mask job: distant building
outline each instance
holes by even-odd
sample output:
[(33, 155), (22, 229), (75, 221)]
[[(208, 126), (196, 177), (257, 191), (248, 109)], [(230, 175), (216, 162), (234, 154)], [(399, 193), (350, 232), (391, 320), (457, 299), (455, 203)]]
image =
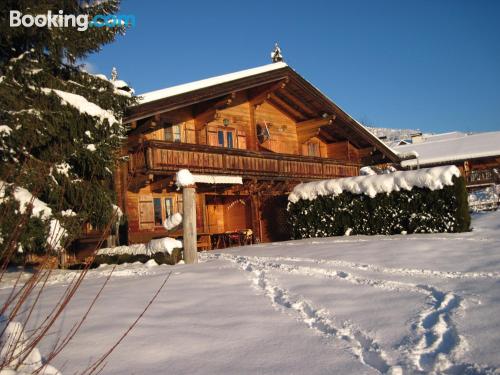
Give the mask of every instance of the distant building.
[(392, 148), (399, 154), (408, 154), (414, 152), (419, 155), (417, 158), (401, 161), (401, 167), (410, 169), (420, 167), (430, 167), (440, 165), (454, 164), (459, 167), (466, 179), (469, 190), (500, 184), (500, 131), (471, 134), (459, 132), (454, 132), (432, 135), (420, 135), (418, 142), (395, 146)]

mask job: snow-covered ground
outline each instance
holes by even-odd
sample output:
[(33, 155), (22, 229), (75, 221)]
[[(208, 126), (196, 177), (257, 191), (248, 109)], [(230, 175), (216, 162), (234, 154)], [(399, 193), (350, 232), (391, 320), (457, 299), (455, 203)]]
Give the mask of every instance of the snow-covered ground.
[[(500, 349), (500, 212), (491, 212), (473, 217), (474, 231), (469, 233), (384, 236), (358, 236), (314, 239), (257, 245), (201, 254), (202, 264), (195, 265), (160, 266), (135, 264), (119, 266), (82, 329), (53, 365), (64, 374), (71, 374), (87, 366), (113, 344), (137, 317), (168, 273), (173, 272), (164, 289), (138, 325), (108, 359), (103, 374), (374, 374), (378, 373), (407, 374), (429, 373), (474, 374), (500, 373)], [(111, 268), (104, 266), (92, 271), (53, 332), (53, 340), (69, 329), (85, 310)], [(64, 286), (76, 271), (57, 271), (34, 318), (43, 320), (50, 306), (64, 290)], [(7, 280), (0, 291), (0, 301), (8, 294)], [(50, 350), (50, 342), (40, 345), (42, 355)]]

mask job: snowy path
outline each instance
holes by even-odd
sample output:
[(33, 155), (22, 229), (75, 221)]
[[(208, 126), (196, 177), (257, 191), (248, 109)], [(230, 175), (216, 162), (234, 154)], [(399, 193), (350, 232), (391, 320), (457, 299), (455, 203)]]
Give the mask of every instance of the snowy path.
[[(309, 258), (287, 257), (264, 257), (223, 254), (205, 253), (203, 258), (207, 261), (220, 259), (232, 262), (242, 270), (251, 273), (253, 284), (265, 294), (276, 308), (284, 311), (293, 310), (298, 319), (325, 337), (347, 341), (354, 356), (362, 363), (384, 374), (415, 373), (424, 373), (435, 372), (453, 374), (486, 374), (495, 373), (494, 369), (472, 363), (462, 363), (458, 357), (468, 347), (464, 337), (460, 336), (453, 321), (453, 315), (457, 309), (465, 309), (462, 297), (452, 292), (442, 291), (431, 285), (417, 284), (398, 281), (366, 278), (331, 267), (334, 266), (363, 271), (367, 270), (384, 274), (452, 279), (463, 279), (500, 278), (500, 272), (444, 272), (422, 269), (395, 268), (381, 267), (375, 265), (333, 260), (318, 260)], [(339, 280), (358, 285), (363, 285), (395, 292), (409, 292), (426, 294), (427, 302), (416, 321), (411, 324), (411, 334), (402, 341), (406, 343), (399, 348), (390, 348), (400, 351), (400, 361), (396, 364), (388, 362), (387, 355), (377, 342), (352, 322), (344, 321), (336, 324), (333, 312), (312, 305), (305, 297), (293, 295), (269, 275), (273, 272), (281, 272), (304, 277), (316, 277)], [(330, 266), (325, 268), (297, 265), (297, 263), (310, 263)]]

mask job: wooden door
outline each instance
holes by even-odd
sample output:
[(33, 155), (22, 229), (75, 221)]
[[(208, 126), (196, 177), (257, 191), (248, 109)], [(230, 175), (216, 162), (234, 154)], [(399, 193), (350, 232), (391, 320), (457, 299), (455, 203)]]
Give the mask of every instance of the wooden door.
[(261, 239), (262, 242), (272, 242), (288, 240), (291, 238), (291, 229), (287, 220), (288, 214), (286, 209), (288, 202), (287, 196), (281, 195), (276, 196), (262, 196), (261, 201), (261, 230), (262, 228)]
[(139, 222), (141, 230), (152, 229), (154, 228), (154, 212), (153, 201), (151, 196), (139, 196)]
[(220, 233), (224, 232), (224, 218), (223, 205), (215, 204), (207, 204), (207, 215), (208, 227), (209, 233)]

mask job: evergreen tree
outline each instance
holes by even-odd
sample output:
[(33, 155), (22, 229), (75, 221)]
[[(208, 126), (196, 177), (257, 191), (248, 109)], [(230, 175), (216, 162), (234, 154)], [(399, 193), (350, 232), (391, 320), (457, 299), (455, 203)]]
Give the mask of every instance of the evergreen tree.
[(114, 216), (113, 173), (119, 160), (120, 150), (125, 134), (125, 129), (121, 122), (125, 109), (135, 101), (131, 91), (122, 81), (106, 79), (103, 75), (93, 75), (84, 71), (76, 63), (125, 32), (127, 24), (116, 27), (97, 27), (79, 31), (74, 27), (9, 27), (9, 10), (18, 10), (24, 14), (46, 14), (49, 10), (56, 15), (61, 9), (64, 14), (89, 15), (89, 21), (96, 14), (117, 14), (119, 0), (80, 2), (73, 0), (5, 0), (0, 3), (0, 177), (0, 246), (2, 258), (11, 257), (13, 251), (34, 252), (56, 250), (76, 236), (84, 223), (89, 223), (98, 228), (103, 228)]

